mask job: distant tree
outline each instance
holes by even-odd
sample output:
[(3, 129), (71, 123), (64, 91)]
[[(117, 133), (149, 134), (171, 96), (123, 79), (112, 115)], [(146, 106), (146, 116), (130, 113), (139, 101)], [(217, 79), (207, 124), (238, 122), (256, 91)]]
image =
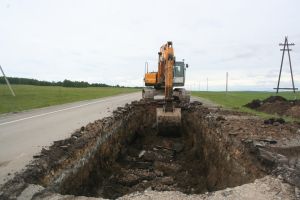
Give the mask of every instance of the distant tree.
[[(102, 83), (93, 83), (91, 84), (87, 82), (81, 81), (73, 81), (65, 79), (62, 83), (61, 81), (57, 82), (51, 81), (53, 82), (45, 81), (40, 81), (35, 79), (25, 78), (11, 77), (7, 77), (11, 84), (22, 84), (27, 85), (46, 86), (54, 86), (73, 87), (83, 88), (86, 87), (112, 87), (112, 86)], [(0, 77), (0, 84), (6, 84), (4, 77)], [(120, 87), (118, 84), (116, 87)]]

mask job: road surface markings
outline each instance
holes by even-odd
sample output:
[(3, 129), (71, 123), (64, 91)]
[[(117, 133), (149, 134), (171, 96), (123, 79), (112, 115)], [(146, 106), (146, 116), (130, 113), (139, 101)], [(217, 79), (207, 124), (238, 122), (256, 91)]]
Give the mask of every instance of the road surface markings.
[[(58, 110), (45, 113), (41, 114), (35, 115), (32, 116), (19, 119), (6, 122), (0, 124), (0, 126), (14, 123), (30, 119), (44, 116), (60, 112), (68, 110), (76, 109), (77, 108), (84, 107), (90, 105), (99, 103), (107, 101), (110, 101), (110, 99), (104, 99), (106, 100), (101, 100), (92, 102), (79, 105), (66, 108)], [(124, 97), (132, 95), (130, 93), (129, 95), (120, 96), (120, 97)]]

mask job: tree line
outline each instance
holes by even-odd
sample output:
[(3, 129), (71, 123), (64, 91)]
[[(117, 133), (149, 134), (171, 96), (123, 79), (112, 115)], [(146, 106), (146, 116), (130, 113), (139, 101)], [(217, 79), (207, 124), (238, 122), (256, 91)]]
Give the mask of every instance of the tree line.
[[(120, 87), (119, 85), (115, 86), (111, 86), (103, 83), (90, 83), (82, 81), (73, 81), (65, 79), (64, 81), (57, 81), (59, 82), (51, 81), (53, 82), (47, 81), (41, 81), (36, 79), (26, 78), (11, 77), (7, 77), (7, 78), (11, 84), (21, 84), (26, 85), (45, 86), (53, 86), (72, 87), (82, 88), (87, 87)], [(4, 77), (2, 77), (4, 76), (0, 77), (0, 84), (6, 84)]]

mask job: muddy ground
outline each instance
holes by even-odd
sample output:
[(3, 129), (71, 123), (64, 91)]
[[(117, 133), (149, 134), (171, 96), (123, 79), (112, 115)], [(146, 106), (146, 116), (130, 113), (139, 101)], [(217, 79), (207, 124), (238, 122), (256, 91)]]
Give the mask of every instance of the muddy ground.
[[(235, 187), (246, 184), (242, 193), (250, 192), (251, 185), (254, 181), (263, 186), (267, 181), (278, 184), (288, 184), (285, 191), (277, 192), (275, 187), (270, 189), (267, 197), (274, 198), (284, 197), (288, 199), (295, 199), (300, 185), (300, 125), (296, 123), (267, 123), (263, 120), (250, 115), (233, 111), (206, 108), (197, 102), (187, 105), (175, 105), (182, 109), (182, 124), (180, 137), (163, 137), (156, 134), (155, 121), (155, 108), (162, 105), (158, 102), (146, 102), (140, 101), (127, 105), (114, 111), (114, 116), (95, 121), (75, 131), (69, 139), (57, 141), (51, 146), (42, 150), (40, 154), (35, 156), (35, 160), (28, 166), (26, 170), (16, 175), (14, 179), (2, 186), (0, 190), (0, 199), (14, 199), (26, 196), (35, 199), (49, 199), (54, 196), (58, 199), (63, 199), (71, 197), (66, 195), (106, 198), (113, 199), (138, 192), (151, 191), (159, 192), (170, 191), (176, 196), (177, 192), (187, 195), (204, 194), (196, 197), (198, 199), (206, 198), (229, 187)], [(231, 194), (225, 192), (225, 196), (229, 198)], [(269, 174), (272, 178), (262, 179)], [(153, 193), (157, 196), (162, 193)], [(261, 188), (255, 184), (255, 188)]]
[(300, 100), (288, 100), (280, 96), (271, 96), (264, 100), (262, 100), (256, 99), (249, 103), (244, 106), (258, 111), (259, 111), (271, 114), (277, 114), (281, 116), (288, 116), (296, 118), (300, 118)]

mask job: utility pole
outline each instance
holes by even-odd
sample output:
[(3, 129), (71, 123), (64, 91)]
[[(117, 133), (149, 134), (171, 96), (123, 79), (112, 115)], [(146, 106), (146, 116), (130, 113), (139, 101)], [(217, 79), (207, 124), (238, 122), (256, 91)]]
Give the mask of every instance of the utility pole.
[(145, 62), (145, 74), (148, 73), (148, 62)]
[(226, 95), (228, 91), (228, 72), (226, 72)]
[(208, 92), (208, 77), (207, 80), (207, 85), (206, 89)]
[(4, 78), (6, 82), (8, 87), (9, 87), (10, 90), (12, 95), (15, 96), (16, 96), (7, 78), (6, 77), (4, 72), (0, 64), (0, 68)]
[[(298, 89), (299, 88), (295, 88), (293, 74), (292, 66), (291, 62), (290, 51), (292, 51), (292, 49), (290, 49), (290, 46), (294, 46), (296, 44), (292, 43), (290, 43), (288, 42), (288, 38), (289, 37), (285, 36), (285, 40), (284, 43), (280, 43), (279, 46), (284, 46), (282, 47), (284, 48), (279, 50), (283, 52), (282, 55), (282, 57), (281, 62), (279, 75), (278, 80), (277, 87), (273, 89), (276, 89), (276, 93), (278, 93), (280, 89), (289, 90), (293, 90), (294, 94), (296, 89), (297, 91)], [(288, 54), (288, 55), (290, 71), (291, 75), (292, 84), (292, 88), (281, 88), (279, 87), (280, 83), (281, 76), (283, 64), (284, 57), (286, 50)]]

